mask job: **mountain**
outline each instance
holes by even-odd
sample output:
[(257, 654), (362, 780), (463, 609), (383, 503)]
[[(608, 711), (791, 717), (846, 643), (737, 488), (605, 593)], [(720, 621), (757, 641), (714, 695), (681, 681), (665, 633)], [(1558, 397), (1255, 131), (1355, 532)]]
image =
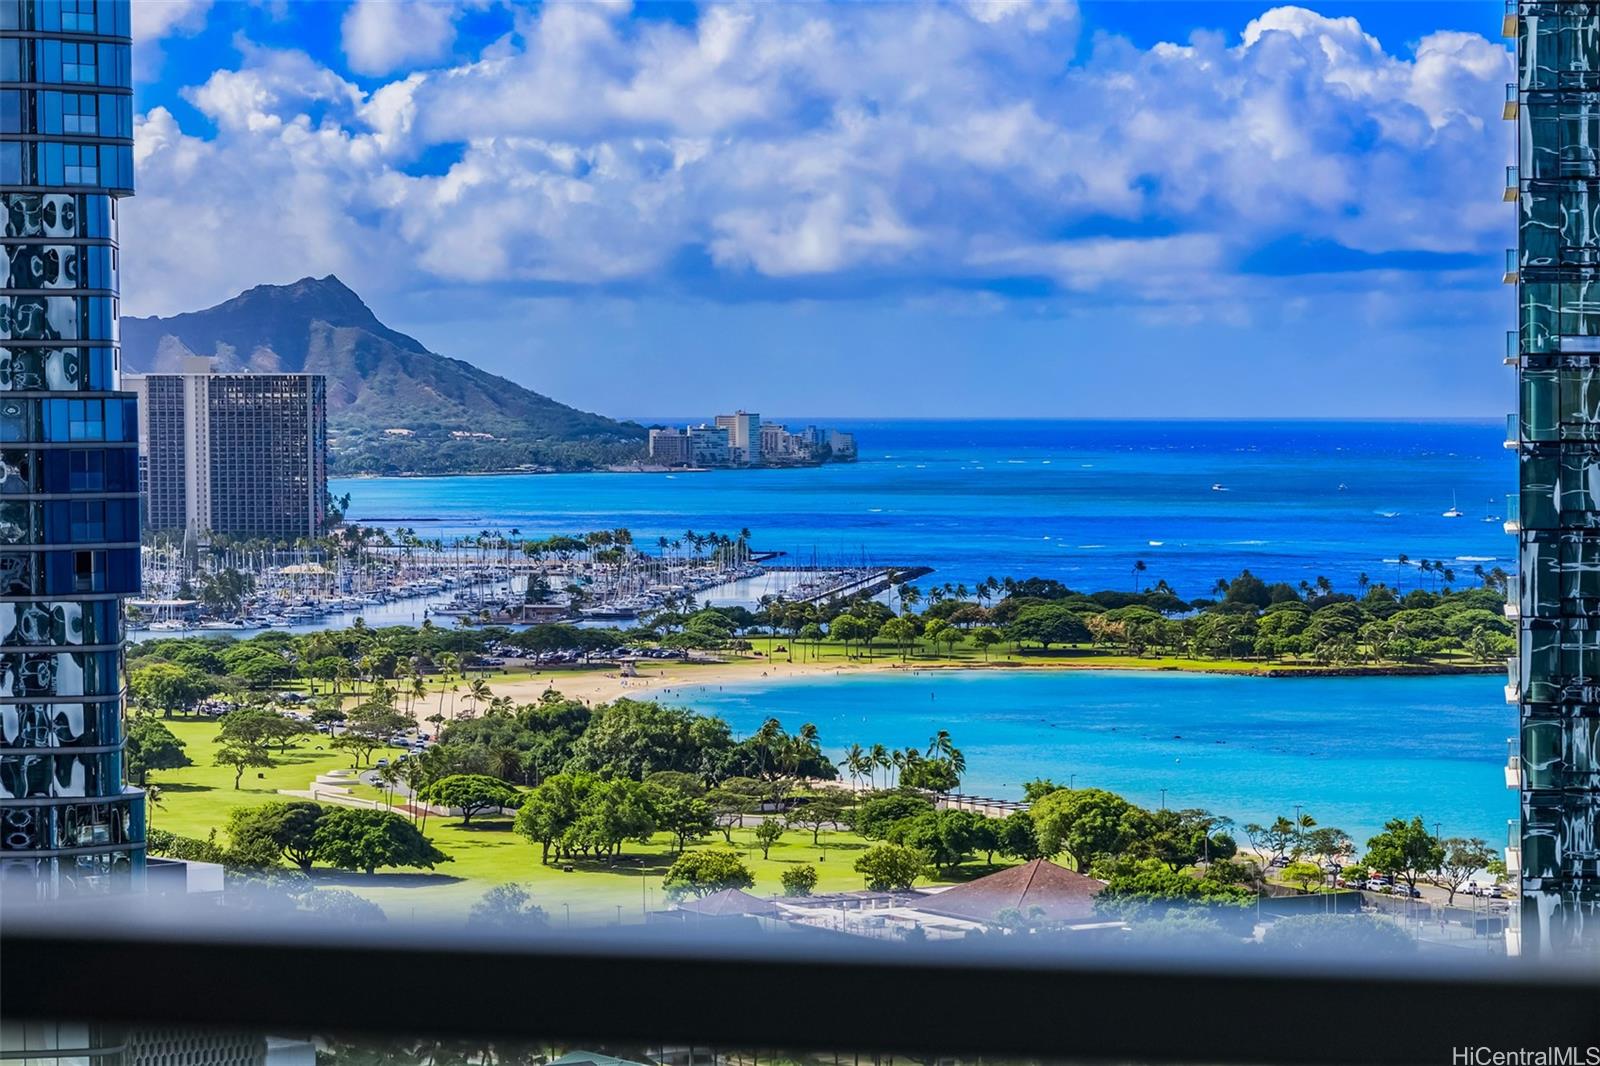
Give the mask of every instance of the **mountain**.
[(122, 366), (128, 373), (183, 371), (185, 357), (208, 356), (219, 372), (307, 372), (327, 375), (332, 468), (341, 473), (435, 473), (509, 469), (533, 465), (575, 470), (639, 457), (646, 434), (642, 427), (577, 410), (461, 360), (434, 353), (413, 338), (385, 326), (351, 289), (333, 275), (281, 285), (260, 285), (209, 309), (164, 317), (122, 319)]

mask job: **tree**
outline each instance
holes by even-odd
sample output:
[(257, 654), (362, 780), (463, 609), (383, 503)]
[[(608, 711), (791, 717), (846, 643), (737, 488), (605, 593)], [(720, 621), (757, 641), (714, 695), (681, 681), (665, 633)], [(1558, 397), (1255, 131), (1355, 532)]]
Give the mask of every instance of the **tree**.
[(1399, 819), (1392, 819), (1385, 823), (1384, 831), (1368, 840), (1368, 853), (1364, 861), (1370, 866), (1398, 880), (1403, 880), (1409, 889), (1415, 889), (1416, 881), (1425, 874), (1439, 869), (1445, 860), (1445, 848), (1439, 840), (1428, 833), (1421, 817), (1417, 816), (1409, 822)]
[(744, 816), (759, 810), (771, 787), (765, 783), (751, 778), (736, 777), (728, 779), (708, 794), (707, 800), (712, 810), (714, 823), (723, 833), (726, 842), (731, 845), (733, 829), (741, 825)]
[(1270, 825), (1264, 826), (1258, 823), (1247, 823), (1243, 828), (1251, 848), (1262, 859), (1264, 866), (1279, 865), (1300, 842), (1300, 829), (1288, 818), (1279, 815)]
[(532, 901), (530, 894), (520, 885), (507, 883), (491, 887), (470, 909), (467, 919), (468, 926), (510, 930), (542, 928), (549, 924), (546, 912)]
[(1449, 894), (1448, 902), (1453, 905), (1455, 895), (1464, 883), (1479, 870), (1488, 871), (1490, 864), (1497, 860), (1498, 856), (1483, 839), (1452, 837), (1442, 841), (1443, 856), (1435, 873), (1430, 879), (1436, 886), (1447, 890)]
[(564, 838), (576, 823), (585, 797), (597, 780), (589, 774), (556, 774), (547, 778), (525, 796), (514, 823), (514, 831), (542, 847), (541, 863), (549, 863), (551, 848)]
[(299, 910), (334, 924), (343, 925), (360, 922), (367, 923), (387, 922), (387, 916), (380, 906), (350, 890), (339, 888), (322, 888), (303, 893), (298, 900)]
[(1086, 870), (1099, 857), (1120, 855), (1146, 836), (1149, 829), (1148, 813), (1114, 794), (1100, 789), (1067, 789), (1049, 793), (1036, 802), (1030, 810), (1036, 829), (1041, 854), (1047, 857), (1066, 852), (1080, 872)]
[(452, 861), (451, 857), (441, 852), (406, 819), (389, 811), (343, 807), (326, 810), (315, 831), (315, 846), (321, 859), (336, 867), (362, 870), (370, 876), (378, 866), (432, 869), (438, 863)]
[(1019, 644), (1026, 642), (1036, 643), (1047, 649), (1054, 644), (1074, 644), (1087, 642), (1092, 638), (1089, 629), (1081, 618), (1067, 606), (1059, 604), (1040, 604), (1022, 608), (1011, 623), (1005, 627), (1005, 636)]
[(1216, 829), (1227, 821), (1201, 809), (1162, 809), (1148, 813), (1150, 833), (1145, 843), (1151, 855), (1176, 871), (1213, 857), (1214, 853), (1225, 849), (1219, 847), (1213, 834)]
[(239, 741), (230, 741), (222, 744), (215, 754), (215, 764), (221, 766), (232, 766), (235, 770), (234, 789), (240, 789), (243, 774), (247, 768), (256, 767), (268, 768), (276, 765), (265, 748)]
[(763, 818), (757, 826), (754, 833), (758, 846), (762, 849), (763, 860), (768, 859), (771, 846), (781, 838), (783, 831), (782, 823), (776, 818)]
[(845, 814), (846, 806), (840, 797), (829, 790), (822, 791), (806, 790), (790, 797), (797, 801), (786, 815), (789, 825), (810, 830), (813, 835), (813, 844), (818, 844), (821, 828), (830, 825), (837, 827)]
[(389, 744), (392, 736), (414, 726), (415, 722), (383, 702), (373, 699), (355, 708), (348, 716), (344, 730), (335, 740), (336, 745), (352, 752), (353, 757), (362, 762), (369, 762), (373, 751)]
[(1002, 855), (1024, 861), (1029, 861), (1041, 856), (1034, 822), (1027, 812), (1018, 811), (998, 822), (997, 846)]
[(164, 662), (156, 662), (137, 667), (129, 672), (129, 691), (134, 702), (148, 709), (161, 711), (164, 718), (176, 713), (190, 714), (194, 707), (217, 690), (216, 682), (201, 670)]
[(855, 817), (855, 828), (858, 833), (869, 840), (883, 839), (894, 823), (934, 810), (934, 805), (924, 797), (908, 792), (894, 791), (879, 793), (865, 800), (857, 807)]
[(1262, 938), (1263, 948), (1275, 953), (1280, 952), (1300, 959), (1338, 957), (1367, 960), (1373, 957), (1409, 954), (1416, 950), (1416, 942), (1400, 927), (1385, 919), (1366, 915), (1327, 915), (1313, 914), (1286, 917), (1269, 926)]
[(700, 839), (712, 832), (716, 825), (712, 806), (706, 800), (678, 789), (651, 782), (646, 785), (649, 800), (654, 812), (657, 829), (673, 835), (676, 850), (682, 854), (689, 842)]
[(1284, 868), (1281, 875), (1283, 879), (1298, 886), (1302, 892), (1309, 892), (1312, 885), (1321, 883), (1323, 879), (1323, 871), (1314, 863), (1303, 861), (1296, 861)]
[(779, 875), (785, 896), (798, 897), (811, 895), (818, 881), (818, 875), (815, 867), (810, 864), (800, 864), (786, 869)]
[(192, 765), (192, 761), (185, 753), (185, 744), (160, 721), (148, 715), (135, 715), (130, 721), (125, 736), (124, 756), (128, 774), (141, 787), (147, 785), (149, 773), (156, 770), (175, 769)]
[(887, 839), (892, 843), (906, 846), (919, 852), (941, 874), (946, 867), (957, 865), (967, 860), (980, 839), (978, 824), (983, 817), (968, 811), (941, 810), (925, 813), (898, 823), (890, 829)]
[(472, 816), (482, 811), (518, 808), (523, 793), (497, 778), (481, 774), (452, 774), (433, 782), (422, 789), (418, 797), (427, 804), (462, 810), (462, 826), (469, 824)]
[(857, 858), (853, 869), (865, 876), (866, 888), (872, 891), (909, 891), (917, 878), (925, 873), (928, 862), (927, 856), (914, 848), (890, 843), (875, 846)]
[(1182, 912), (1198, 906), (1241, 911), (1255, 901), (1255, 894), (1242, 886), (1212, 875), (1194, 876), (1187, 872), (1173, 871), (1158, 859), (1148, 858), (1135, 860), (1124, 857), (1103, 860), (1096, 872), (1106, 881), (1106, 887), (1096, 896), (1096, 909), (1103, 914), (1128, 920), (1162, 918), (1175, 911)]
[(683, 853), (676, 859), (663, 878), (663, 886), (670, 898), (679, 899), (689, 895), (698, 897), (729, 889), (746, 889), (754, 886), (754, 877), (735, 852), (722, 849), (707, 849)]
[(232, 847), (264, 852), (268, 844), (304, 871), (309, 871), (318, 856), (316, 831), (328, 808), (311, 801), (274, 801), (255, 807), (239, 807), (230, 812), (227, 827)]

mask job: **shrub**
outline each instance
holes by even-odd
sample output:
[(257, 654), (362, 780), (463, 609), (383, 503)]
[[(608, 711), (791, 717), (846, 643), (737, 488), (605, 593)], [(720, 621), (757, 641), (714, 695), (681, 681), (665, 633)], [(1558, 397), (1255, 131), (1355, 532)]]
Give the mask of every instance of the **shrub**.
[(803, 864), (788, 868), (781, 873), (780, 878), (785, 896), (795, 897), (811, 895), (818, 881), (818, 875), (815, 867), (809, 864)]

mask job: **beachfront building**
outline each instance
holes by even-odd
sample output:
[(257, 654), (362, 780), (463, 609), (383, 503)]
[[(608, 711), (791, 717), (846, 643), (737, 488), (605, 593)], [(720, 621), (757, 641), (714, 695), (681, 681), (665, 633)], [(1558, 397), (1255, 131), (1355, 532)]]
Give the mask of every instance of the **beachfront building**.
[(1518, 204), (1518, 247), (1508, 253), (1504, 281), (1517, 287), (1520, 327), (1507, 338), (1506, 361), (1518, 367), (1520, 408), (1508, 425), (1507, 444), (1519, 457), (1519, 492), (1508, 505), (1507, 528), (1519, 537), (1519, 577), (1509, 590), (1507, 613), (1518, 620), (1519, 650), (1506, 691), (1520, 710), (1520, 756), (1508, 765), (1507, 783), (1520, 790), (1521, 818), (1508, 834), (1508, 868), (1521, 878), (1522, 906), (1507, 943), (1526, 952), (1558, 950), (1579, 941), (1600, 942), (1600, 298), (1600, 231), (1591, 223), (1600, 207), (1600, 7), (1588, 4), (1521, 2), (1507, 10), (1505, 32), (1517, 38), (1517, 84), (1507, 87), (1504, 117), (1518, 122), (1518, 162), (1507, 172), (1504, 199)]
[(664, 466), (686, 466), (691, 464), (692, 454), (689, 435), (684, 431), (669, 427), (650, 429), (648, 439), (648, 453), (652, 462)]
[(830, 461), (851, 461), (857, 457), (854, 434), (809, 425), (798, 431), (776, 422), (762, 422), (759, 416), (741, 411), (731, 415), (718, 415), (713, 425), (690, 426), (680, 430), (674, 427), (658, 427), (649, 431), (649, 455), (652, 463), (663, 466), (690, 466), (704, 468), (753, 465), (766, 466), (804, 465)]
[(213, 374), (210, 359), (190, 358), (184, 373), (128, 375), (128, 382), (140, 397), (138, 430), (148, 523), (151, 528), (291, 540), (314, 537), (322, 531), (327, 505), (327, 442), (326, 377), (318, 374)]
[(685, 432), (688, 439), (690, 465), (698, 467), (723, 467), (732, 465), (733, 459), (729, 441), (729, 433), (725, 427), (702, 425), (688, 428)]
[(715, 416), (715, 426), (728, 430), (730, 460), (737, 465), (759, 465), (763, 460), (760, 416), (740, 410), (732, 414)]
[[(145, 810), (143, 792), (125, 786), (123, 767), (122, 597), (138, 594), (140, 583), (135, 400), (121, 389), (118, 372), (118, 200), (133, 192), (130, 9), (128, 0), (0, 0), (0, 198), (3, 202), (4, 275), (0, 282), (0, 514), (0, 890), (44, 897), (99, 893), (143, 879)], [(92, 1052), (67, 1037), (79, 1056)]]

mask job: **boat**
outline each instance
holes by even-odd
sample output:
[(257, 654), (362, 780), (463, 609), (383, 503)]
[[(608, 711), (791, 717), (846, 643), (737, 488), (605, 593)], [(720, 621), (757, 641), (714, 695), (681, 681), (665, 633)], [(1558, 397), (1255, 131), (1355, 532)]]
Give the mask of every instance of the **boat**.
[(1378, 514), (1383, 517), (1389, 519), (1398, 518), (1401, 514), (1401, 512), (1395, 511), (1379, 511)]
[(1486, 523), (1498, 523), (1502, 521), (1501, 517), (1497, 515), (1487, 515), (1480, 520)]
[(1213, 483), (1211, 490), (1215, 492), (1224, 492), (1229, 491), (1222, 483)]
[(1457, 518), (1464, 517), (1464, 512), (1460, 511), (1457, 506), (1455, 494), (1453, 492), (1452, 497), (1452, 507), (1447, 511), (1442, 513), (1442, 517), (1451, 518)]
[(1338, 486), (1338, 491), (1347, 491), (1348, 487), (1346, 483), (1341, 482)]

